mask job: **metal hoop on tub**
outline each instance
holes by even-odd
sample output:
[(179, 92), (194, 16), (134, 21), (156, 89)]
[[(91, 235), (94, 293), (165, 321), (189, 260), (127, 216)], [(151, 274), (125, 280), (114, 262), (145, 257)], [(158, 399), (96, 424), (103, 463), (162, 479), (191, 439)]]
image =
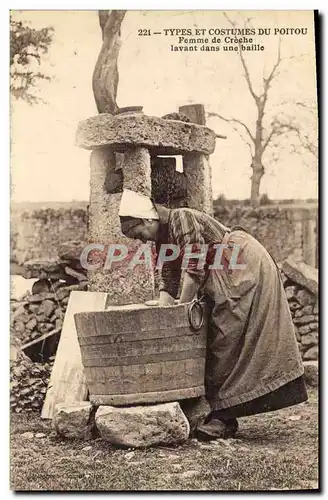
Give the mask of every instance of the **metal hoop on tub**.
[[(198, 332), (203, 326), (205, 321), (204, 302), (203, 303), (204, 296), (200, 298), (196, 298), (189, 304), (188, 309), (188, 318), (190, 326), (193, 332)], [(200, 319), (201, 320), (197, 323), (199, 324), (195, 323), (194, 316), (194, 311), (198, 311)]]

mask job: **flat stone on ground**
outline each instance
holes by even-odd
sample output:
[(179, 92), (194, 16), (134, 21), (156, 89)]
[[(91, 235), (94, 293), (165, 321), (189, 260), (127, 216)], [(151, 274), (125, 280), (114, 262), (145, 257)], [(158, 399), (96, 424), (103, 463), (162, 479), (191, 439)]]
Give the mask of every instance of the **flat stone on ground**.
[(34, 437), (34, 433), (32, 432), (28, 432), (30, 431), (26, 432), (25, 432), (21, 434), (21, 437), (27, 439), (32, 439)]
[(66, 438), (85, 439), (91, 438), (94, 427), (93, 408), (90, 402), (77, 402), (77, 403), (70, 405), (57, 404), (53, 418), (53, 425), (58, 435)]
[(129, 407), (124, 407), (100, 406), (97, 411), (96, 416), (96, 426), (102, 438), (114, 445), (132, 448), (142, 448), (159, 445), (169, 445), (178, 444), (186, 441), (189, 435), (190, 427), (187, 419), (178, 402), (164, 404)]

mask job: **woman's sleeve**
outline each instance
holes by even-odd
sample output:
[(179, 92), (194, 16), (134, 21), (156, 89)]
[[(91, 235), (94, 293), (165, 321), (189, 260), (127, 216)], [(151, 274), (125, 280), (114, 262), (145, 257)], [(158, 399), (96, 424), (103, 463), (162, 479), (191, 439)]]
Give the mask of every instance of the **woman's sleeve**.
[(169, 293), (172, 297), (177, 298), (179, 292), (181, 275), (181, 260), (180, 258), (176, 260), (169, 262), (164, 262), (161, 272), (161, 276), (160, 280), (159, 291), (165, 291)]
[[(206, 247), (201, 226), (195, 215), (189, 210), (180, 209), (174, 212), (171, 218), (172, 232), (175, 242), (180, 248), (181, 263), (187, 250), (186, 246), (189, 245), (188, 251), (194, 253), (204, 255), (204, 251), (206, 251)], [(201, 282), (204, 277), (205, 273), (204, 267), (205, 263), (205, 258), (199, 258), (190, 258), (185, 271), (192, 276), (196, 281)]]

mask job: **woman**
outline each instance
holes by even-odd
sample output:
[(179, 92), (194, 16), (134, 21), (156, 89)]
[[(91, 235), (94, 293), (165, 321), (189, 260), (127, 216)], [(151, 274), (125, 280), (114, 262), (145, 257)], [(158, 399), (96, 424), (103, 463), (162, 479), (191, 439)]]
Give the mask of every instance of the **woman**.
[[(161, 244), (175, 244), (181, 249), (180, 258), (163, 264), (160, 291), (160, 305), (172, 304), (178, 295), (181, 273), (181, 261), (188, 244), (200, 249), (200, 245), (209, 245), (205, 269), (198, 265), (198, 258), (190, 259), (184, 275), (180, 298), (181, 303), (190, 302), (200, 291), (205, 297), (210, 309), (206, 369), (206, 397), (212, 410), (203, 425), (197, 428), (198, 438), (206, 440), (234, 436), (238, 428), (237, 418), (249, 415), (276, 410), (306, 401), (307, 394), (303, 378), (303, 367), (295, 336), (292, 320), (279, 271), (273, 259), (260, 243), (241, 228), (230, 229), (206, 214), (188, 208), (170, 209), (154, 204), (147, 197), (125, 190), (122, 197), (120, 216), (122, 232), (132, 238), (155, 241), (158, 251)], [(226, 245), (222, 259), (223, 269), (209, 268), (213, 261), (213, 248), (215, 244)], [(239, 266), (229, 265), (233, 247), (238, 249)]]

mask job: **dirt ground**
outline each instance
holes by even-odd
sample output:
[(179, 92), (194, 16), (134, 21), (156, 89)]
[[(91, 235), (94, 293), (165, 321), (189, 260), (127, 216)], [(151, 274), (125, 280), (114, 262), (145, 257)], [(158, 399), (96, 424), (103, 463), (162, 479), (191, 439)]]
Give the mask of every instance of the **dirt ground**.
[(236, 439), (220, 440), (211, 443), (203, 444), (194, 439), (181, 446), (173, 448), (162, 447), (140, 450), (115, 449), (100, 439), (84, 442), (62, 440), (56, 436), (49, 421), (44, 421), (36, 414), (13, 414), (11, 420), (11, 489), (18, 491), (96, 491), (157, 491), (242, 490), (314, 490), (318, 488), (318, 413), (317, 390), (310, 390), (308, 402), (282, 410), (239, 420), (240, 427)]

